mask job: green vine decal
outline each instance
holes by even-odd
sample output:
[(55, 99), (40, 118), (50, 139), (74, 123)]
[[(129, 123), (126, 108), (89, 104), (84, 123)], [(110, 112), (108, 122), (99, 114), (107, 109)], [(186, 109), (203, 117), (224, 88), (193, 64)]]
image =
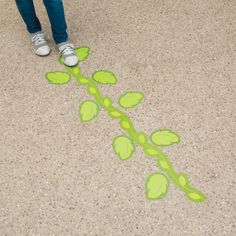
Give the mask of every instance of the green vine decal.
[[(57, 84), (64, 84), (70, 82), (71, 75), (76, 78), (77, 82), (87, 88), (87, 91), (95, 100), (87, 100), (82, 102), (80, 106), (79, 111), (81, 121), (86, 122), (93, 120), (99, 113), (99, 109), (102, 108), (107, 111), (108, 116), (119, 121), (120, 128), (126, 133), (114, 138), (113, 141), (112, 146), (115, 153), (121, 160), (126, 160), (132, 157), (135, 151), (135, 146), (139, 145), (147, 156), (155, 160), (158, 168), (164, 173), (157, 172), (152, 174), (147, 178), (146, 185), (146, 197), (150, 200), (155, 200), (163, 198), (168, 191), (170, 179), (180, 190), (182, 190), (187, 198), (194, 202), (204, 202), (207, 198), (203, 193), (190, 185), (188, 178), (185, 173), (177, 173), (174, 169), (168, 157), (160, 148), (163, 146), (169, 146), (180, 142), (180, 137), (174, 132), (168, 129), (156, 130), (150, 136), (141, 131), (137, 131), (128, 115), (119, 108), (113, 106), (112, 99), (107, 96), (102, 96), (98, 87), (99, 84), (104, 85), (113, 85), (117, 83), (117, 77), (111, 72), (103, 70), (94, 72), (91, 79), (83, 74), (79, 66), (71, 67), (65, 66), (67, 72), (50, 72), (46, 74), (46, 78), (50, 83)], [(125, 94), (121, 95), (118, 101), (121, 108), (128, 109), (138, 105), (144, 98), (143, 93), (136, 91), (127, 91)], [(89, 55), (89, 47), (81, 47), (76, 49), (77, 54), (80, 62), (84, 61)], [(59, 63), (63, 65), (63, 59), (59, 57)]]

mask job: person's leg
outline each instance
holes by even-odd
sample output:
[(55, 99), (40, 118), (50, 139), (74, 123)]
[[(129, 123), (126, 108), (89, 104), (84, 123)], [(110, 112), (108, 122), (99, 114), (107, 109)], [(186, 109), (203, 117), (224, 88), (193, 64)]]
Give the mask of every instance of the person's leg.
[(67, 41), (68, 40), (67, 27), (62, 0), (43, 0), (46, 8), (51, 25), (53, 38), (56, 44), (59, 44)]
[(56, 43), (60, 53), (63, 58), (64, 62), (67, 66), (74, 66), (78, 64), (78, 58), (74, 49), (74, 45), (68, 42), (67, 26), (65, 17), (63, 4), (62, 0), (43, 0), (48, 14), (51, 25), (53, 38), (55, 42)]
[(35, 33), (42, 30), (41, 28), (41, 24), (40, 24), (39, 20), (36, 15), (34, 6), (33, 1), (34, 0), (16, 0), (16, 4), (19, 11), (26, 25), (27, 29), (29, 33)]
[(26, 25), (28, 31), (31, 35), (31, 42), (32, 40), (34, 50), (37, 55), (44, 56), (48, 55), (50, 52), (50, 48), (47, 43), (46, 37), (42, 30), (40, 22), (36, 15), (33, 0), (15, 0), (16, 2), (17, 7)]

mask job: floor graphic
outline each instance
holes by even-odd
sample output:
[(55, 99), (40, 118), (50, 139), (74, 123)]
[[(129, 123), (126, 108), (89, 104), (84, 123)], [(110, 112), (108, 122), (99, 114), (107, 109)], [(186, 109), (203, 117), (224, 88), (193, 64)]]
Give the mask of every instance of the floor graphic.
[[(121, 109), (114, 106), (110, 97), (101, 95), (98, 85), (114, 85), (118, 82), (116, 76), (111, 72), (102, 70), (94, 72), (91, 79), (83, 74), (79, 66), (73, 67), (69, 67), (65, 66), (66, 70), (65, 72), (58, 71), (46, 73), (46, 78), (49, 83), (61, 85), (68, 83), (71, 79), (71, 76), (75, 77), (80, 85), (84, 85), (87, 89), (87, 91), (93, 98), (93, 100), (86, 100), (81, 103), (79, 110), (80, 118), (82, 122), (88, 122), (94, 119), (99, 113), (100, 108), (106, 109), (109, 117), (119, 120), (119, 125), (124, 132), (125, 133), (114, 138), (112, 144), (113, 149), (117, 156), (122, 160), (126, 160), (132, 157), (138, 144), (147, 156), (155, 160), (157, 166), (163, 173), (156, 172), (150, 175), (147, 179), (145, 189), (146, 187), (146, 198), (150, 200), (155, 200), (163, 198), (168, 191), (170, 179), (180, 190), (182, 190), (187, 198), (194, 202), (204, 202), (207, 198), (203, 193), (190, 185), (188, 178), (183, 172), (177, 173), (174, 169), (168, 157), (160, 148), (164, 146), (168, 146), (180, 143), (180, 137), (173, 131), (166, 129), (155, 130), (151, 135), (148, 135), (143, 132), (137, 131), (134, 126), (132, 121), (124, 111), (138, 105), (144, 98), (144, 93), (137, 91), (128, 91), (122, 95), (120, 97), (118, 101)], [(77, 54), (80, 62), (84, 61), (89, 55), (89, 47), (81, 47), (76, 49)], [(63, 60), (61, 57), (58, 62), (63, 65)]]

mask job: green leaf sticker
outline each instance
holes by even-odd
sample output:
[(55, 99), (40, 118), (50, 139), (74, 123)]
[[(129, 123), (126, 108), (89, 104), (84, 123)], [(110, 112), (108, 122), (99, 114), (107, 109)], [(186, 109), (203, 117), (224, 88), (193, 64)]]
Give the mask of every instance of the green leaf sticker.
[(49, 83), (53, 84), (57, 84), (61, 85), (65, 84), (69, 82), (71, 78), (69, 74), (66, 72), (57, 71), (53, 72), (48, 72), (46, 75), (46, 79), (47, 79)]
[(139, 92), (131, 91), (132, 92), (127, 92), (119, 98), (119, 104), (124, 108), (131, 108), (137, 105), (142, 101), (144, 97), (143, 93)]
[(99, 108), (96, 102), (95, 102), (91, 100), (87, 100), (83, 102), (82, 102), (80, 106), (80, 117), (81, 121), (87, 122), (90, 121), (95, 118), (98, 114)]
[(85, 60), (89, 55), (90, 48), (88, 47), (78, 47), (80, 48), (75, 48), (75, 51), (80, 62)]
[(121, 160), (126, 160), (130, 158), (134, 152), (135, 151), (135, 147), (132, 140), (129, 138), (125, 136), (119, 136), (115, 138), (114, 138), (112, 146), (113, 146), (113, 148), (114, 152), (118, 155)]
[(103, 70), (99, 71), (94, 72), (92, 76), (93, 80), (94, 80), (99, 83), (104, 84), (116, 84), (117, 80), (114, 74), (111, 72)]
[(154, 173), (148, 177), (146, 184), (146, 195), (147, 199), (151, 200), (155, 200), (160, 199), (166, 195), (168, 189), (169, 183), (169, 181), (165, 175), (160, 173)]
[(162, 129), (164, 130), (158, 130), (152, 133), (151, 138), (152, 142), (157, 145), (160, 146), (169, 146), (173, 144), (176, 144), (180, 142), (180, 138), (176, 133), (172, 131), (167, 129)]

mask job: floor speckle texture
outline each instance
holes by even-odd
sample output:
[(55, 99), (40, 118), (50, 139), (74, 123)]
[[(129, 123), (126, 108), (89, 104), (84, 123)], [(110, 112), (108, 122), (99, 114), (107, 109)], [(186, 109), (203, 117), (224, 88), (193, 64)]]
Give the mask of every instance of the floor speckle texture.
[[(207, 194), (208, 200), (201, 204), (195, 204), (187, 200), (180, 191), (171, 184), (167, 195), (162, 201), (146, 201), (144, 193), (144, 186), (147, 176), (158, 170), (153, 160), (145, 156), (141, 149), (137, 149), (136, 153), (129, 161), (121, 162), (112, 151), (112, 138), (122, 133), (116, 121), (111, 119), (103, 112), (90, 124), (80, 124), (76, 109), (84, 99), (89, 98), (84, 88), (77, 85), (75, 81), (63, 86), (55, 86), (48, 84), (44, 77), (46, 72), (65, 69), (57, 63), (57, 52), (52, 42), (53, 51), (48, 58), (40, 58), (33, 54), (29, 39), (16, 8), (14, 1), (0, 1), (1, 38), (0, 117), (0, 235), (84, 235), (167, 236), (232, 236), (236, 235), (236, 170), (235, 147), (236, 116), (235, 112), (236, 96), (236, 0), (129, 0), (112, 1), (108, 0), (65, 0), (64, 2), (71, 41), (77, 45), (86, 45), (91, 47), (91, 55), (81, 66), (84, 72), (89, 75), (96, 70), (103, 69), (111, 70), (118, 78), (118, 85), (109, 87), (105, 86), (101, 88), (102, 92), (117, 100), (120, 95), (129, 90), (137, 90), (145, 93), (145, 100), (137, 107), (128, 111), (137, 129), (150, 133), (156, 129), (167, 128), (174, 130), (182, 137), (181, 144), (165, 149), (171, 159), (176, 170), (185, 172), (189, 176), (191, 184)], [(35, 1), (38, 15), (46, 32), (50, 35), (50, 25), (42, 1)]]

